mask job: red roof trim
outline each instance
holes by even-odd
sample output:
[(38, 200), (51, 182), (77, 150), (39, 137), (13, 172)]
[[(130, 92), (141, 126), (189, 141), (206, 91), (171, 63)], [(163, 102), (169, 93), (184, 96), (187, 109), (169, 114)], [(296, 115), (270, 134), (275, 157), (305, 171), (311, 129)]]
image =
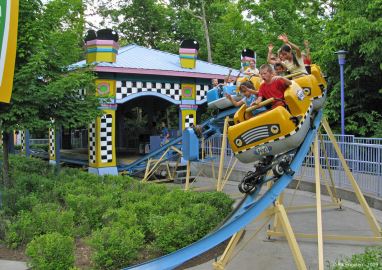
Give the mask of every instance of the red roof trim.
[(219, 79), (223, 79), (227, 76), (216, 74), (200, 73), (188, 72), (172, 71), (149, 69), (140, 69), (130, 68), (112, 67), (108, 67), (96, 66), (94, 71), (103, 72), (119, 73), (136, 74), (153, 75), (174, 76), (182, 77), (199, 78), (211, 79), (215, 78)]

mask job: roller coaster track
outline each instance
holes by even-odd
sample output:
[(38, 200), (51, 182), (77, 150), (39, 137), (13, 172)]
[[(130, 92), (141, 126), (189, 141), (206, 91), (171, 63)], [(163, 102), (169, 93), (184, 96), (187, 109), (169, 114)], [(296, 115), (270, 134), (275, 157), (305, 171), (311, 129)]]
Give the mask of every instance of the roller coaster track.
[[(148, 160), (159, 156), (166, 150), (171, 146), (175, 146), (181, 143), (182, 138), (181, 136), (172, 140), (168, 143), (160, 148), (159, 148), (151, 153), (146, 155), (139, 159), (129, 164), (125, 165), (119, 165), (118, 168), (119, 171), (126, 171), (129, 173), (133, 173), (138, 170), (144, 169)], [(212, 135), (220, 132), (224, 123), (224, 119), (226, 116), (230, 116), (234, 114), (237, 110), (237, 108), (232, 108), (222, 112), (215, 116), (210, 118), (201, 124), (204, 129), (203, 136), (208, 137)], [(204, 128), (209, 125), (208, 129)]]
[[(264, 193), (265, 194), (257, 199), (260, 187), (254, 193), (247, 195), (235, 210), (230, 215), (222, 225), (212, 232), (201, 239), (185, 247), (167, 255), (160, 257), (144, 263), (124, 268), (124, 270), (132, 269), (137, 270), (161, 270), (172, 269), (197, 256), (211, 249), (220, 243), (224, 241), (253, 221), (257, 217), (270, 206), (293, 179), (293, 175), (283, 175), (273, 184), (271, 188)], [(290, 165), (291, 169), (295, 172), (299, 169), (313, 141), (321, 122), (322, 115), (322, 111), (319, 111), (314, 119), (312, 127), (307, 134), (303, 142), (298, 149)]]

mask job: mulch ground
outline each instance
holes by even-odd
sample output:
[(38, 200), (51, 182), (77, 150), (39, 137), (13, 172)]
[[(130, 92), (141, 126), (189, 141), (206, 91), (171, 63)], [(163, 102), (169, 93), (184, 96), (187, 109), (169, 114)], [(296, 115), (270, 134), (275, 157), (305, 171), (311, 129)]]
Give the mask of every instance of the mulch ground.
[(3, 245), (0, 244), (0, 259), (18, 261), (27, 261), (27, 258), (25, 254), (24, 253), (25, 250), (23, 249), (19, 249), (15, 250), (9, 249)]
[[(181, 270), (196, 266), (218, 258), (224, 251), (227, 245), (229, 240), (226, 240), (214, 248), (186, 262), (180, 266), (175, 269), (177, 270)], [(83, 269), (88, 269), (91, 267), (91, 263), (90, 259), (91, 251), (89, 247), (85, 244), (83, 240), (76, 240), (76, 259), (75, 264), (78, 268)], [(12, 250), (0, 244), (0, 259), (8, 260), (21, 261), (27, 261), (28, 258), (25, 254), (25, 250), (23, 249)]]

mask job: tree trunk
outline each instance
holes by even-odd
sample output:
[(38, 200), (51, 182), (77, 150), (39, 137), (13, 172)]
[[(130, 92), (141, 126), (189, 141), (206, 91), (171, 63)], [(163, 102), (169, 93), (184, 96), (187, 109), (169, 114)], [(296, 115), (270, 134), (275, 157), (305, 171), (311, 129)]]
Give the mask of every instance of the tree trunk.
[(210, 40), (207, 21), (206, 19), (205, 6), (205, 4), (203, 0), (201, 5), (202, 7), (202, 24), (203, 22), (204, 33), (206, 41), (207, 48), (208, 60), (209, 63), (212, 63), (212, 56)]
[(9, 133), (5, 132), (3, 132), (3, 182), (4, 186), (6, 189), (11, 187), (11, 181), (9, 175), (9, 140), (10, 138)]

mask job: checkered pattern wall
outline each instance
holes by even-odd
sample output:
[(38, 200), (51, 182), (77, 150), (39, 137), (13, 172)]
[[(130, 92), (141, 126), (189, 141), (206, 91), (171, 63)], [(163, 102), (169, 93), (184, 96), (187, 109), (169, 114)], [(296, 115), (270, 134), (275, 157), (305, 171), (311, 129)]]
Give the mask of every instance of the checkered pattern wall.
[(196, 85), (196, 101), (201, 101), (207, 97), (207, 92), (209, 89), (209, 85)]
[(50, 160), (55, 160), (55, 130), (52, 128), (50, 128), (49, 131), (49, 156)]
[(113, 161), (112, 137), (112, 132), (113, 118), (111, 114), (106, 114), (101, 117), (100, 122), (100, 138), (101, 158), (101, 162), (104, 163), (108, 163)]
[(188, 114), (187, 116), (186, 114), (185, 121), (185, 128), (188, 128), (195, 124), (195, 119), (193, 114)]
[(88, 133), (89, 139), (89, 161), (94, 164), (96, 161), (96, 125), (95, 121), (89, 125), (89, 135)]
[(25, 151), (25, 131), (20, 131), (20, 136), (21, 146), (21, 150), (23, 154)]
[[(177, 101), (181, 101), (181, 84), (179, 83), (150, 82), (139, 81), (116, 81), (116, 99), (122, 99), (132, 94), (136, 94), (142, 92), (154, 92), (162, 94), (167, 96)], [(207, 85), (196, 85), (196, 101), (200, 101), (206, 98), (207, 93), (209, 86)]]

